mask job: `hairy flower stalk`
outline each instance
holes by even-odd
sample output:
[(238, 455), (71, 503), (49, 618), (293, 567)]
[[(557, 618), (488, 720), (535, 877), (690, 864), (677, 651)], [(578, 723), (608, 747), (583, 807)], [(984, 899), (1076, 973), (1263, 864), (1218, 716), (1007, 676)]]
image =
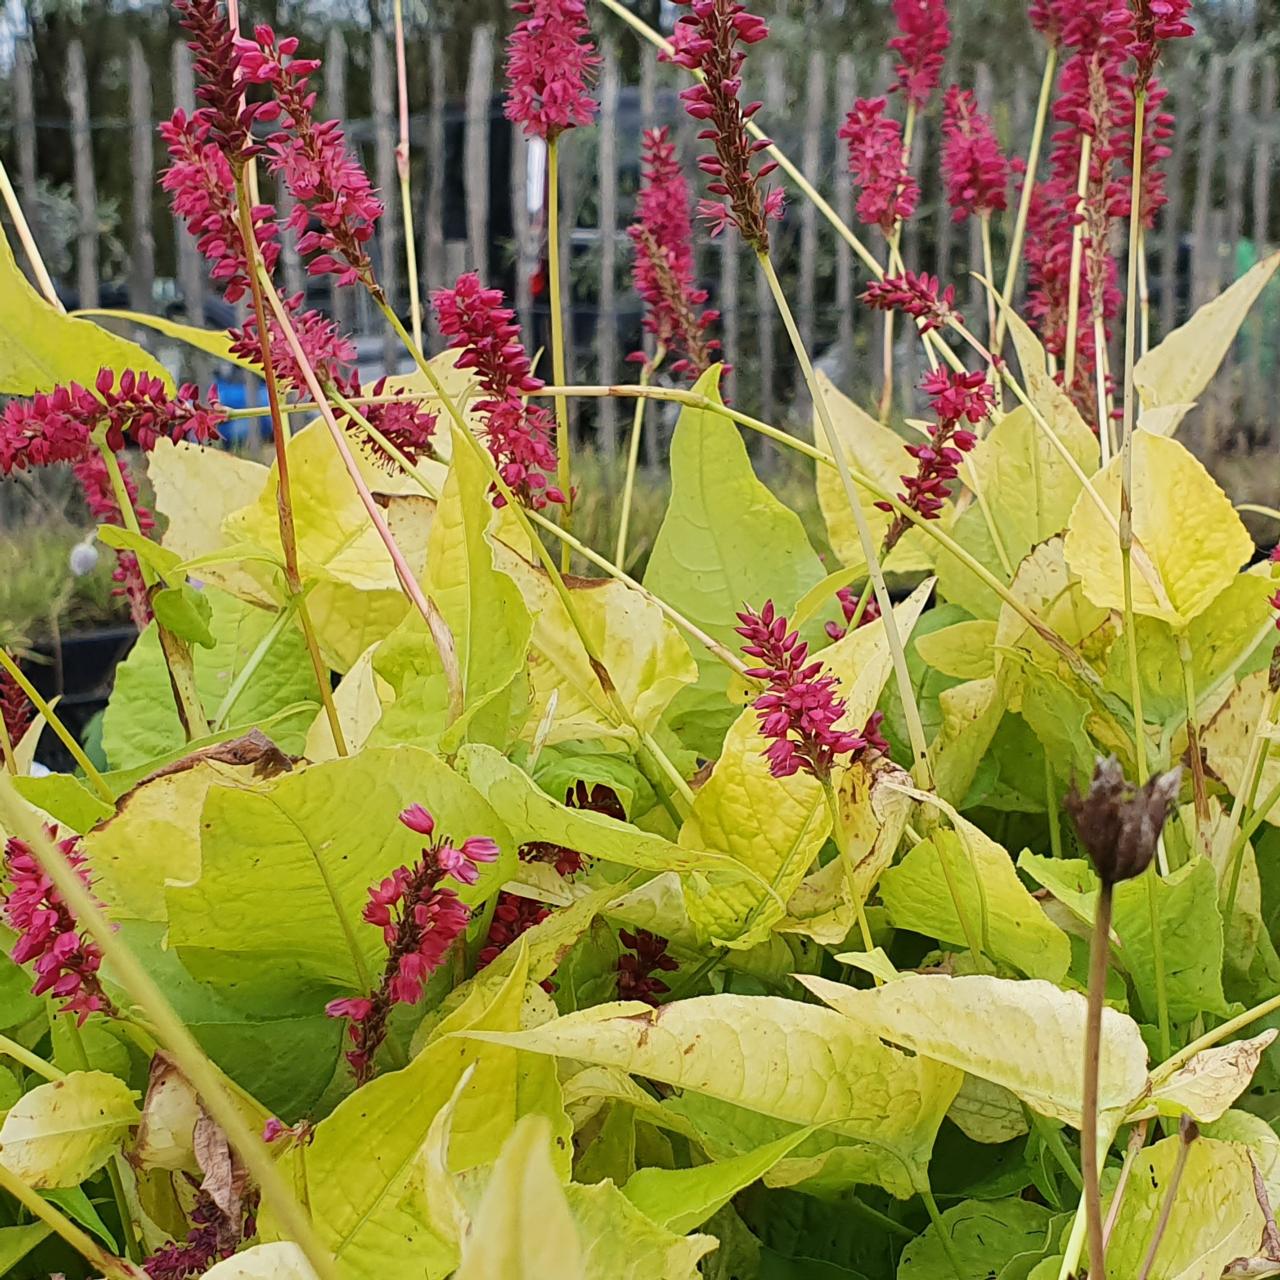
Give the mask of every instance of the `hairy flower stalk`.
[[(0, 918), (19, 935), (9, 955), (17, 965), (32, 964), (37, 978), (31, 992), (62, 1001), (61, 1011), (73, 1015), (81, 1026), (92, 1012), (116, 1013), (113, 1005), (103, 989), (98, 975), (103, 953), (93, 939), (80, 931), (76, 918), (26, 842), (12, 836), (4, 848), (5, 889), (0, 893)], [(57, 846), (87, 890), (91, 890), (92, 880), (77, 836), (60, 841)], [(50, 838), (54, 837), (53, 829), (46, 829)]]
[(839, 683), (834, 675), (824, 674), (822, 661), (809, 661), (808, 646), (795, 631), (788, 631), (786, 619), (769, 600), (758, 613), (749, 609), (739, 613), (737, 631), (747, 642), (742, 651), (761, 664), (745, 673), (752, 678), (766, 681), (769, 688), (752, 703), (759, 715), (762, 736), (773, 741), (764, 751), (773, 777), (784, 778), (803, 770), (826, 782), (838, 757), (858, 758), (868, 751), (887, 752), (887, 745), (878, 732), (883, 715), (875, 711), (860, 732), (839, 727), (847, 706), (835, 691)]
[(388, 955), (380, 985), (365, 997), (345, 997), (326, 1005), (328, 1016), (346, 1019), (353, 1047), (345, 1054), (359, 1085), (372, 1075), (374, 1056), (386, 1037), (388, 1017), (397, 1004), (415, 1005), (421, 998), (429, 978), (442, 964), (450, 948), (467, 927), (471, 912), (445, 880), (473, 886), (479, 878), (479, 865), (496, 861), (500, 852), (492, 838), (473, 836), (456, 845), (443, 836), (431, 840), (435, 830), (434, 817), (419, 803), (404, 810), (398, 817), (403, 826), (429, 839), (412, 867), (401, 866), (368, 893), (370, 900), (363, 913), (365, 922), (381, 928)]

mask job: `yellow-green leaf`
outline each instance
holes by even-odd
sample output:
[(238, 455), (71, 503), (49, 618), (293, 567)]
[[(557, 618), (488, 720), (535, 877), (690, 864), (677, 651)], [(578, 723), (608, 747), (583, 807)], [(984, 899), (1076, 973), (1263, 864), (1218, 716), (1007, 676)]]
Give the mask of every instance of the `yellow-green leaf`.
[[(1232, 691), (1227, 700), (1204, 730), (1201, 741), (1208, 766), (1236, 796), (1246, 784), (1245, 771), (1252, 739), (1271, 701), (1267, 671), (1262, 670), (1245, 677)], [(1280, 752), (1272, 750), (1266, 754), (1255, 792), (1258, 803), (1275, 791), (1280, 782)], [(1271, 824), (1280, 824), (1280, 799), (1268, 811), (1267, 818)]]
[(204, 1273), (206, 1280), (316, 1280), (316, 1273), (300, 1248), (292, 1242), (282, 1241), (255, 1245), (220, 1262)]
[[(1133, 436), (1133, 527), (1135, 540), (1132, 587), (1133, 609), (1183, 627), (1207, 608), (1254, 552), (1252, 540), (1230, 501), (1202, 465), (1183, 445), (1142, 431)], [(1087, 493), (1081, 493), (1069, 520), (1065, 548), (1068, 565), (1081, 578), (1086, 596), (1096, 605), (1121, 611), (1124, 607), (1122, 563), (1116, 531)], [(1094, 479), (1094, 485), (1110, 513), (1119, 518), (1122, 458), (1116, 457)]]
[(1129, 1118), (1135, 1119), (1159, 1115), (1176, 1117), (1185, 1113), (1202, 1123), (1209, 1123), (1220, 1118), (1250, 1085), (1263, 1053), (1280, 1033), (1272, 1029), (1253, 1038), (1212, 1047), (1197, 1054), (1176, 1071), (1154, 1081), (1152, 1091)]
[(7, 1113), (0, 1128), (0, 1163), (29, 1186), (39, 1189), (76, 1186), (99, 1169), (121, 1146), (131, 1127), (140, 1121), (134, 1093), (120, 1078), (98, 1071), (82, 1071), (39, 1086), (24, 1095)]
[(260, 367), (252, 361), (239, 356), (233, 352), (231, 335), (225, 330), (209, 330), (173, 320), (167, 317), (124, 309), (88, 308), (70, 313), (82, 317), (101, 317), (119, 320), (150, 328), (213, 356), (220, 361), (225, 361), (256, 373)]
[[(858, 990), (814, 976), (797, 975), (799, 981), (851, 1020), (862, 1033), (876, 1035), (912, 1051), (1006, 1087), (1036, 1111), (1079, 1128), (1082, 1104), (1082, 1061), (1087, 1002), (1081, 993), (1064, 991), (1042, 980), (1019, 981), (979, 975), (956, 977), (909, 974), (873, 990)], [(1103, 1011), (1099, 1106), (1104, 1113), (1124, 1109), (1138, 1097), (1147, 1082), (1147, 1051), (1136, 1022), (1108, 1007)]]
[(995, 620), (970, 619), (916, 637), (916, 651), (929, 666), (945, 675), (964, 680), (982, 679), (994, 674), (996, 627)]

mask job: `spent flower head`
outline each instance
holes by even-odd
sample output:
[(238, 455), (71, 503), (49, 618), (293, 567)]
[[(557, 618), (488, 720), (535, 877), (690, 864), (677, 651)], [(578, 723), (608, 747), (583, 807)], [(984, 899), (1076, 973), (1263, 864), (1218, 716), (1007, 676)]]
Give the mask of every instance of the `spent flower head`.
[(1182, 766), (1152, 777), (1142, 787), (1129, 783), (1115, 756), (1097, 761), (1090, 786), (1083, 795), (1073, 786), (1064, 801), (1073, 819), (1079, 837), (1103, 883), (1109, 886), (1142, 874), (1152, 862), (1169, 809), (1178, 797)]
[(744, 46), (754, 45), (768, 37), (768, 25), (735, 0), (676, 0), (692, 10), (677, 23), (687, 29), (675, 43), (672, 60), (701, 76), (698, 83), (680, 92), (688, 114), (705, 125), (697, 137), (712, 144), (712, 153), (699, 157), (698, 166), (711, 179), (706, 189), (717, 199), (701, 201), (699, 211), (716, 235), (732, 224), (756, 253), (769, 252), (769, 221), (781, 218), (786, 196), (781, 188), (763, 188), (763, 180), (778, 167), (772, 159), (753, 170), (756, 155), (771, 145), (768, 139), (752, 140), (746, 125), (763, 104), (758, 101), (741, 103)]
[(508, 82), (505, 118), (520, 126), (526, 134), (552, 140), (568, 128), (591, 124), (596, 105), (587, 92), (601, 61), (590, 38), (590, 29), (583, 0), (517, 0), (511, 5), (514, 12), (524, 15), (508, 39), (506, 71)]
[(619, 1000), (636, 1000), (657, 1007), (660, 996), (670, 993), (671, 987), (657, 974), (675, 972), (679, 967), (678, 963), (668, 952), (669, 942), (667, 938), (643, 929), (630, 930), (619, 930), (619, 940), (625, 949), (617, 964), (617, 992)]

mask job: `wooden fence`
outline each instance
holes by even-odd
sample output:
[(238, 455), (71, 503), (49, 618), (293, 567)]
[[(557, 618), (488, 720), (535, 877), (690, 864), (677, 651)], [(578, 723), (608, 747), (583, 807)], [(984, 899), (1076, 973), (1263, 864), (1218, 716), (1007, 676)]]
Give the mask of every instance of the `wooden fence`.
[[(411, 84), (414, 217), (424, 296), (468, 268), (508, 285), (533, 346), (546, 342), (541, 219), (524, 194), (538, 186), (537, 152), (502, 120), (499, 35), (483, 25), (472, 34), (463, 100), (444, 100), (444, 41), (426, 36), (426, 84)], [(1170, 102), (1179, 122), (1168, 161), (1170, 201), (1149, 247), (1154, 335), (1164, 333), (1274, 241), (1277, 71), (1274, 55), (1250, 44), (1175, 71)], [(571, 131), (563, 140), (562, 207), (576, 214), (562, 229), (566, 302), (572, 306), (568, 361), (570, 380), (611, 382), (630, 377), (624, 358), (640, 341), (640, 307), (629, 282), (630, 245), (625, 233), (639, 176), (640, 129), (669, 124), (692, 173), (696, 128), (676, 99), (685, 74), (646, 55), (636, 83), (624, 83), (615, 48), (604, 45), (598, 128)], [(138, 42), (128, 52), (128, 121), (95, 122), (81, 45), (71, 42), (64, 74), (67, 129), (78, 223), (73, 272), (80, 307), (96, 305), (101, 295), (95, 150), (126, 157), (132, 176), (125, 215), (130, 306), (155, 310), (158, 280), (172, 280), (188, 319), (203, 324), (211, 286), (190, 237), (157, 235), (156, 218), (169, 217), (154, 185), (165, 157), (154, 141), (154, 125), (174, 106), (193, 107), (191, 54), (175, 43), (168, 85), (154, 84)], [(813, 205), (797, 194), (775, 241), (804, 337), (841, 384), (869, 401), (877, 388), (882, 320), (855, 303), (864, 272)], [(859, 66), (849, 54), (813, 49), (802, 77), (786, 77), (777, 53), (752, 60), (753, 92), (770, 104), (760, 119), (849, 222), (854, 201), (835, 131), (856, 94), (878, 92), (890, 82), (888, 61)], [(697, 266), (722, 317), (725, 356), (736, 368), (731, 393), (765, 418), (786, 417), (793, 391), (792, 363), (760, 274), (733, 235), (714, 241), (700, 236)], [(388, 200), (374, 255), (386, 289), (407, 310), (402, 231), (395, 166), (396, 122), (393, 58), (381, 32), (353, 40), (334, 28), (323, 51), (321, 110), (344, 119), (350, 75), (369, 75), (374, 118), (348, 121), (348, 133)], [(1276, 304), (1271, 300), (1251, 323), (1197, 429), (1212, 450), (1265, 443), (1275, 405)], [(957, 282), (975, 318), (985, 311), (977, 285), (965, 277), (981, 260), (977, 225), (952, 223), (941, 191), (936, 113), (922, 122), (915, 162), (923, 193), (920, 213), (903, 232), (905, 263)], [(1025, 149), (1039, 84), (1032, 70), (1009, 76), (980, 65), (972, 82), (1014, 155)], [(30, 50), (20, 49), (12, 77), (13, 136), (10, 154), (21, 199), (32, 210), (40, 172)], [(318, 299), (357, 334), (380, 334), (365, 300), (349, 289)], [(601, 448), (616, 451), (622, 423), (619, 407), (605, 401), (597, 421)], [(286, 242), (282, 276), (292, 291), (307, 284), (296, 255)], [(904, 341), (899, 366), (904, 392), (918, 375), (914, 344)], [(394, 344), (365, 340), (395, 361)], [(111, 130), (109, 147), (93, 144), (97, 130)]]

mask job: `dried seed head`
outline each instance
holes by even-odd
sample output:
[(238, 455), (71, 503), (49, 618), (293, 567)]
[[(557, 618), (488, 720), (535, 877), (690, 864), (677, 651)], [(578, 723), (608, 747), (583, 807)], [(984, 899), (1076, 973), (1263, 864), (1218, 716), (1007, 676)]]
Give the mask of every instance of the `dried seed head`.
[(1167, 814), (1178, 793), (1182, 772), (1180, 766), (1152, 778), (1141, 787), (1128, 783), (1116, 758), (1098, 759), (1088, 791), (1082, 795), (1073, 787), (1066, 799), (1066, 806), (1073, 819), (1078, 834), (1104, 884), (1109, 886), (1140, 875), (1152, 861)]

